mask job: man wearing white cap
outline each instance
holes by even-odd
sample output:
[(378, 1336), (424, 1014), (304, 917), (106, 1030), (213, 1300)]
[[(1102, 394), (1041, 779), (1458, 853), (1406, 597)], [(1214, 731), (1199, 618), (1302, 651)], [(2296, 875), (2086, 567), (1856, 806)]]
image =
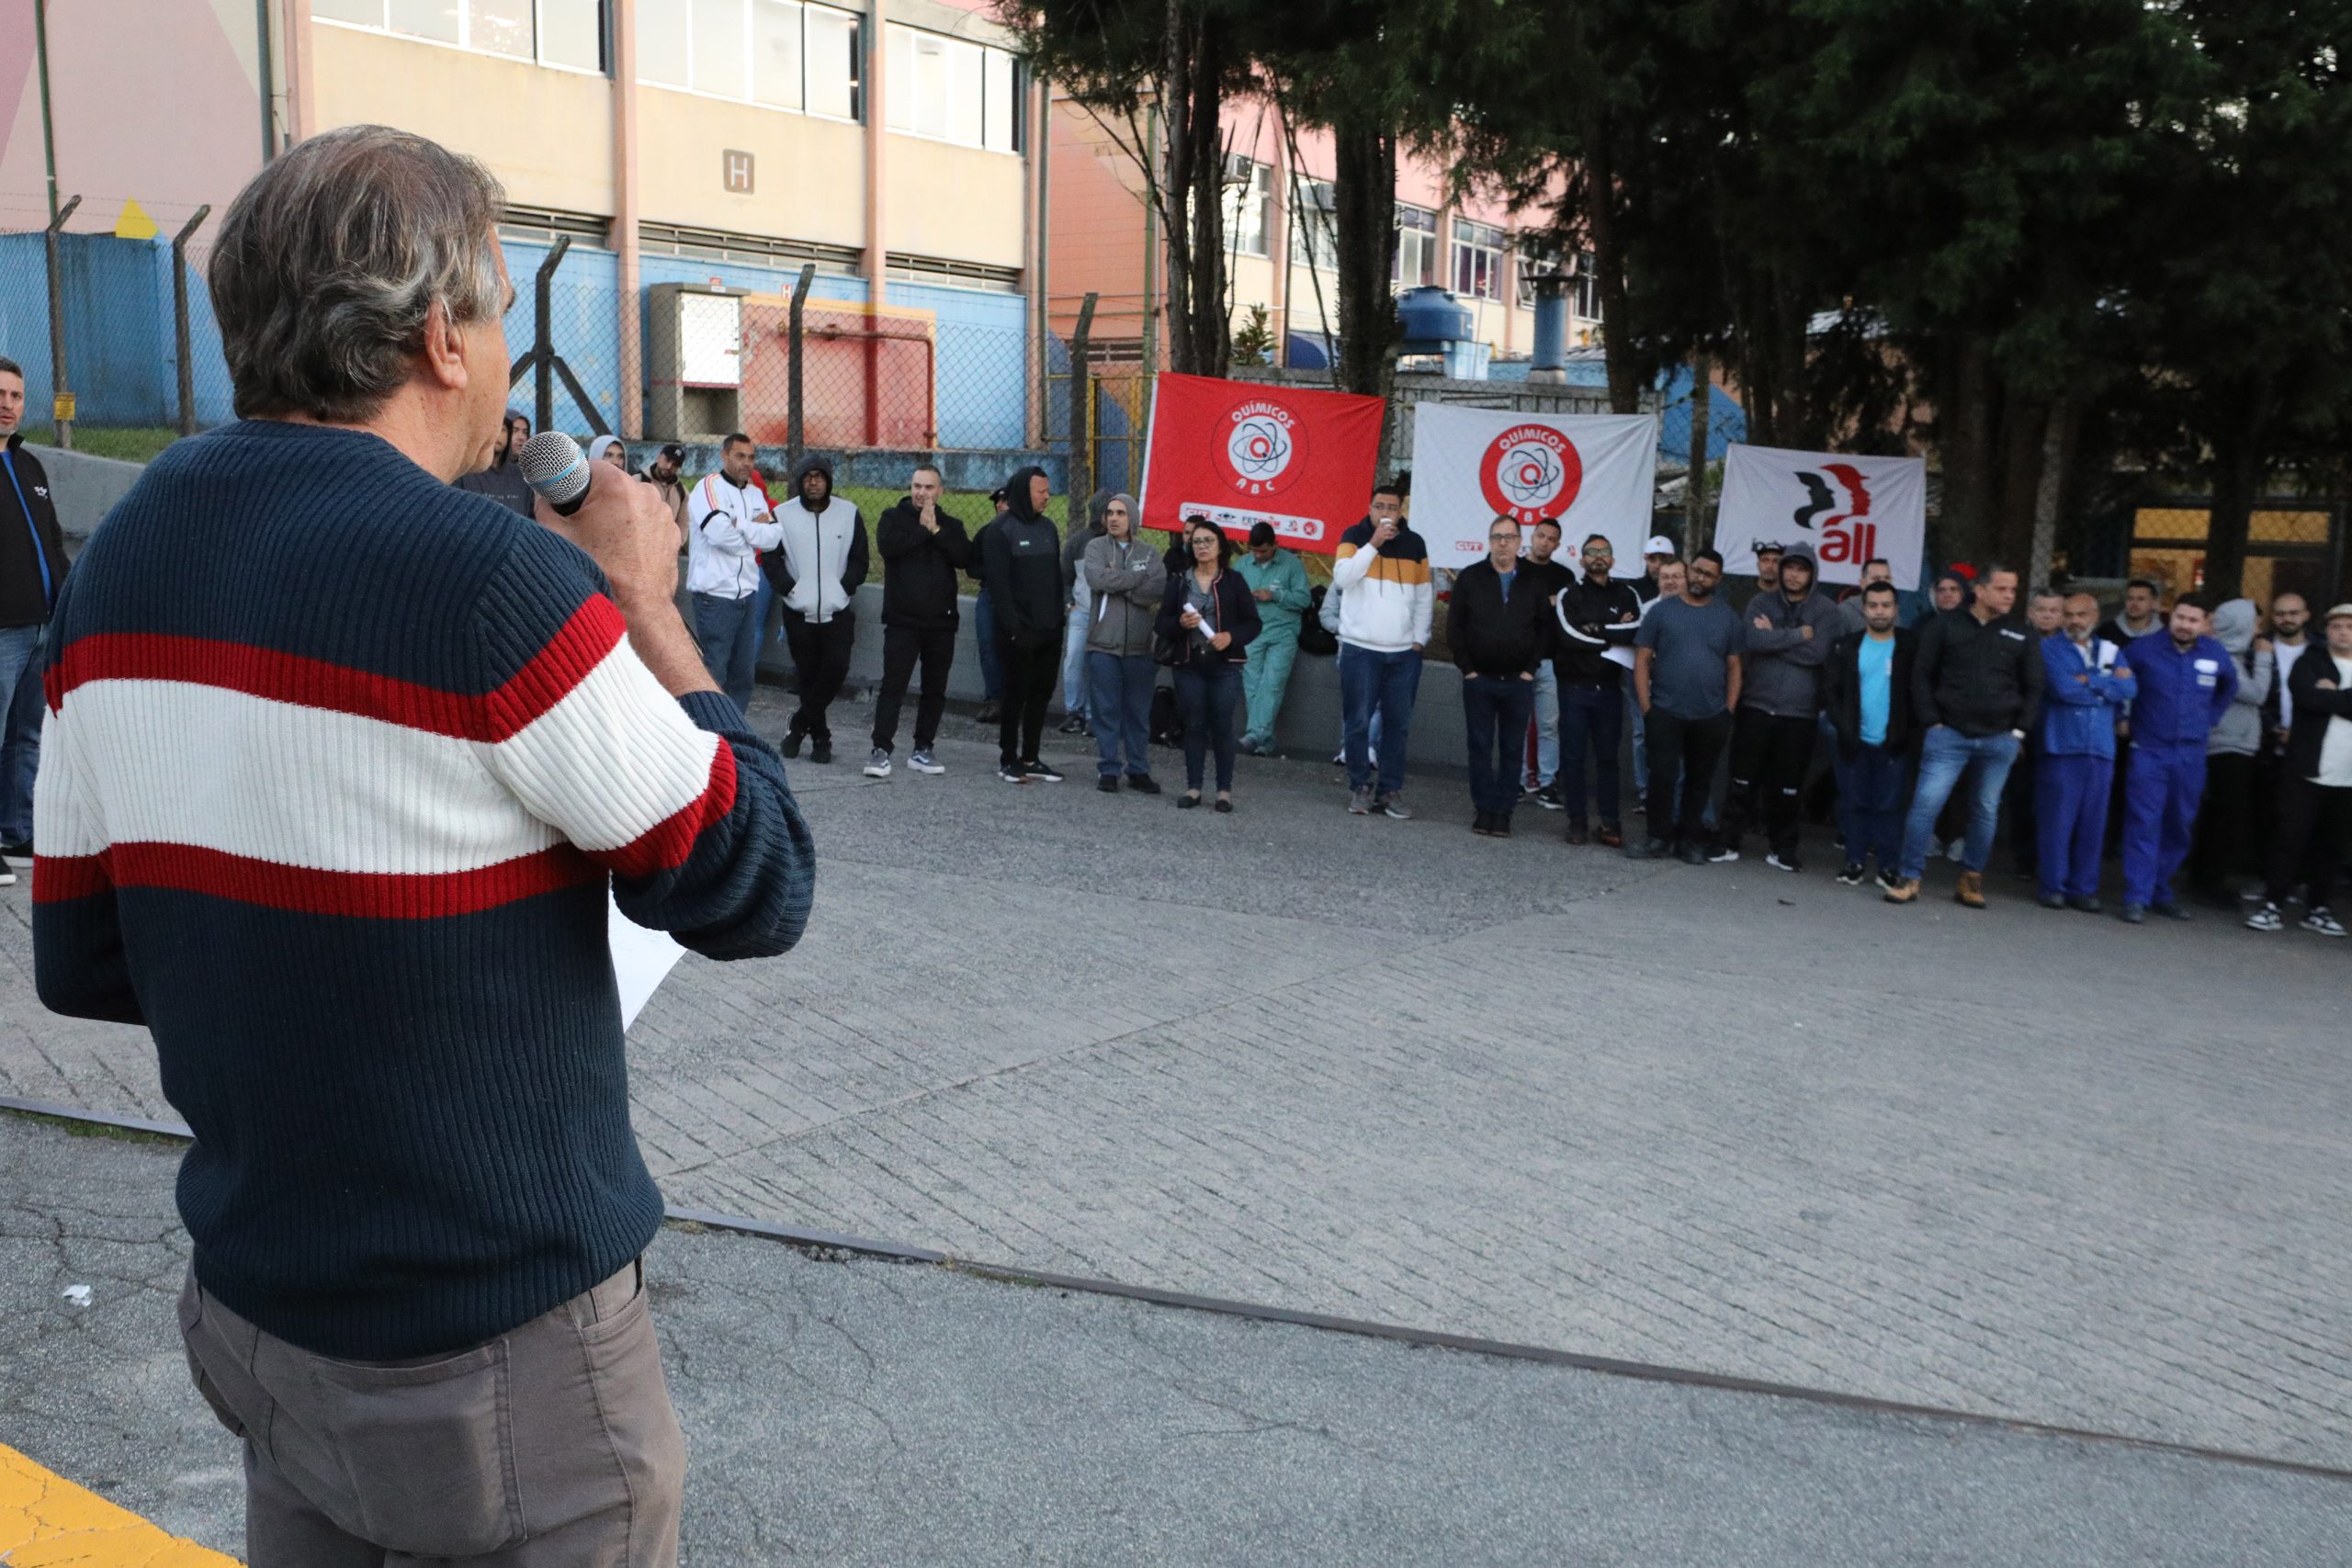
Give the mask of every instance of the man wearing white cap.
[(2282, 770), (2279, 825), (2262, 906), (2245, 923), (2252, 930), (2276, 932), (2284, 924), (2279, 908), (2299, 880), (2306, 884), (2304, 930), (2340, 939), (2346, 930), (2328, 907), (2333, 885), (2352, 840), (2352, 601), (2335, 605), (2325, 615), (2325, 644), (2298, 658), (2290, 675), (2293, 717)]
[(1679, 549), (1670, 539), (1661, 534), (1650, 537), (1645, 547), (1645, 575), (1634, 584), (1636, 593), (1645, 604), (1659, 596), (1658, 570), (1665, 562), (1679, 558)]

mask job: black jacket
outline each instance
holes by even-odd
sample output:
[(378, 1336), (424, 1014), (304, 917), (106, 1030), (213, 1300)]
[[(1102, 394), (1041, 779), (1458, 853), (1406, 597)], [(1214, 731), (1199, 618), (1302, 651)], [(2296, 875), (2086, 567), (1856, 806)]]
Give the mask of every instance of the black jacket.
[(67, 557), (46, 470), (17, 434), (6, 438), (6, 448), (16, 482), (10, 485), (0, 476), (0, 626), (11, 628), (45, 625), (68, 570)]
[(492, 499), (526, 518), (535, 516), (534, 493), (523, 478), (518, 462), (507, 461), (481, 471), (461, 476), (455, 482), (457, 488)]
[(1256, 602), (1246, 580), (1234, 570), (1223, 570), (1212, 587), (1215, 606), (1214, 629), (1229, 634), (1232, 639), (1223, 650), (1215, 649), (1182, 624), (1181, 616), (1194, 582), (1190, 568), (1169, 578), (1154, 627), (1165, 646), (1181, 649), (1182, 655), (1174, 661), (1180, 665), (1205, 665), (1219, 660), (1237, 664), (1246, 661), (1246, 647), (1261, 633), (1261, 622)]
[(1028, 509), (1028, 488), (1031, 478), (1044, 471), (1032, 466), (1015, 474), (1007, 483), (1008, 509), (982, 530), (980, 555), (981, 578), (989, 593), (999, 631), (1016, 647), (1028, 648), (1060, 644), (1064, 627), (1061, 537), (1051, 520)]
[(2039, 717), (2045, 674), (2037, 637), (2020, 617), (2013, 615), (1982, 624), (1971, 609), (1939, 615), (1920, 627), (1912, 681), (1913, 715), (1921, 731), (1943, 724), (1968, 737), (1982, 738), (2020, 728), (2031, 734)]
[(2293, 777), (2310, 779), (2318, 773), (2325, 731), (2332, 717), (2352, 718), (2352, 689), (2338, 682), (2336, 691), (2321, 690), (2320, 680), (2338, 681), (2334, 660), (2324, 641), (2306, 649), (2291, 669), (2287, 683), (2292, 705), (2293, 719), (2285, 753), (2287, 765)]
[[(1841, 758), (1850, 763), (1861, 752), (1860, 727), (1860, 652), (1868, 631), (1840, 637), (1833, 645), (1822, 676), (1824, 705), (1835, 727)], [(1896, 628), (1890, 677), (1889, 709), (1883, 749), (1893, 754), (1907, 751), (1917, 736), (1911, 690), (1919, 635), (1910, 628)]]
[(1532, 673), (1552, 651), (1554, 637), (1551, 604), (1545, 598), (1541, 580), (1515, 570), (1510, 597), (1504, 598), (1499, 576), (1489, 559), (1481, 559), (1457, 572), (1447, 608), (1446, 637), (1454, 662), (1465, 674), (1506, 678)]
[[(1557, 678), (1563, 684), (1615, 689), (1621, 684), (1625, 669), (1604, 656), (1605, 648), (1632, 648), (1643, 606), (1632, 583), (1612, 580), (1597, 586), (1580, 575), (1567, 584), (1555, 602), (1555, 624), (1559, 631), (1554, 660)], [(1620, 622), (1621, 615), (1633, 617)]]
[(876, 530), (876, 547), (885, 564), (881, 619), (884, 626), (929, 630), (958, 625), (958, 573), (971, 558), (971, 547), (960, 521), (935, 505), (936, 534), (925, 530), (920, 522), (920, 510), (910, 495), (883, 512)]

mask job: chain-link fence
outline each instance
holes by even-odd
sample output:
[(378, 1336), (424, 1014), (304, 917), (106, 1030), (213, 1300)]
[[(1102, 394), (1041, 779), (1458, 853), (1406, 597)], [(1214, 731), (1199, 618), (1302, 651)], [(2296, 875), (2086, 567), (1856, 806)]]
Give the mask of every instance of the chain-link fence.
[(160, 226), (153, 235), (63, 232), (81, 203), (69, 196), (52, 225), (27, 228), (20, 202), (8, 206), (15, 226), (0, 233), (0, 353), (21, 367), (26, 381), (28, 437), (107, 455), (143, 459), (174, 438), (231, 419), (232, 389), (202, 275), (211, 216), (209, 207), (153, 215)]
[[(2250, 515), (2240, 592), (2264, 605), (2279, 592), (2296, 592), (2316, 609), (2334, 600), (2335, 588), (2346, 580), (2346, 505), (2328, 499), (2274, 498), (2258, 503)], [(2180, 593), (2203, 590), (2211, 525), (2210, 503), (2203, 498), (2166, 497), (2134, 510), (2126, 575), (2156, 581), (2167, 602)]]

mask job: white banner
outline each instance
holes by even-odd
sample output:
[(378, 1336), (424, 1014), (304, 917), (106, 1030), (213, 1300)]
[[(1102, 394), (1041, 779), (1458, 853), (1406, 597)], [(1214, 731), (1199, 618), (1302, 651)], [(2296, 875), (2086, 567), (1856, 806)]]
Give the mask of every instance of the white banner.
[(1925, 463), (1919, 458), (1810, 453), (1734, 444), (1728, 448), (1713, 547), (1724, 558), (1727, 576), (1754, 575), (1758, 545), (1808, 543), (1819, 559), (1822, 582), (1857, 584), (1867, 560), (1884, 558), (1898, 589), (1920, 588), (1925, 531)]
[(1564, 536), (1561, 556), (1572, 570), (1582, 538), (1595, 532), (1608, 536), (1615, 551), (1614, 575), (1626, 579), (1645, 575), (1643, 547), (1651, 534), (1657, 431), (1656, 415), (1559, 415), (1468, 408), (1422, 401), (1415, 409), (1410, 522), (1426, 541), (1431, 567), (1455, 571), (1486, 556), (1487, 529), (1495, 516), (1510, 515), (1528, 527), (1545, 515), (1559, 519)]

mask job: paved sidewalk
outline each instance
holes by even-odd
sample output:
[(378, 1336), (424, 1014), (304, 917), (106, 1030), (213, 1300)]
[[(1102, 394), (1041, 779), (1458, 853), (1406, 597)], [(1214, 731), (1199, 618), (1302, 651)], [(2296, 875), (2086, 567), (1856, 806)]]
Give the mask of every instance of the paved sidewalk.
[[(1557, 841), (1558, 816), (1525, 810), (1514, 841), (1474, 838), (1459, 782), (1414, 783), (1415, 823), (1349, 818), (1328, 765), (1242, 760), (1237, 816), (1174, 812), (1167, 798), (1097, 795), (1077, 747), (1058, 744), (1069, 784), (1010, 787), (988, 775), (993, 748), (963, 716), (948, 720), (947, 777), (863, 781), (849, 763), (789, 765), (821, 852), (816, 918), (799, 953), (770, 964), (682, 965), (635, 1032), (633, 1066), (639, 1131), (673, 1201), (1183, 1290), (2337, 1465), (2352, 1463), (2352, 1074), (2344, 1043), (2352, 951), (2297, 933), (2261, 939), (2220, 919), (2143, 928), (2032, 908), (2024, 885), (1996, 874), (1991, 911), (1962, 912), (1933, 873), (1927, 902), (1903, 910), (1832, 883), (1826, 842), (1800, 878), (1760, 866), (1656, 867)], [(164, 1115), (141, 1034), (47, 1017), (29, 995), (22, 888), (0, 897), (0, 1092)], [(782, 705), (763, 693), (763, 732), (781, 728)]]
[[(670, 1376), (690, 1445), (685, 1561), (708, 1565), (811, 1561), (838, 1564), (1184, 1562), (1189, 1564), (1969, 1563), (2306, 1565), (2340, 1561), (2352, 1532), (2352, 1483), (1984, 1427), (1861, 1414), (1783, 1399), (1683, 1388), (977, 1280), (923, 1266), (819, 1262), (774, 1243), (671, 1229), (649, 1264)], [(175, 1532), (231, 1552), (241, 1547), (242, 1484), (235, 1450), (187, 1384), (172, 1314), (186, 1244), (169, 1214), (175, 1150), (83, 1137), (0, 1116), (0, 1432), (40, 1462)], [(74, 1283), (92, 1287), (86, 1308), (60, 1297)]]

